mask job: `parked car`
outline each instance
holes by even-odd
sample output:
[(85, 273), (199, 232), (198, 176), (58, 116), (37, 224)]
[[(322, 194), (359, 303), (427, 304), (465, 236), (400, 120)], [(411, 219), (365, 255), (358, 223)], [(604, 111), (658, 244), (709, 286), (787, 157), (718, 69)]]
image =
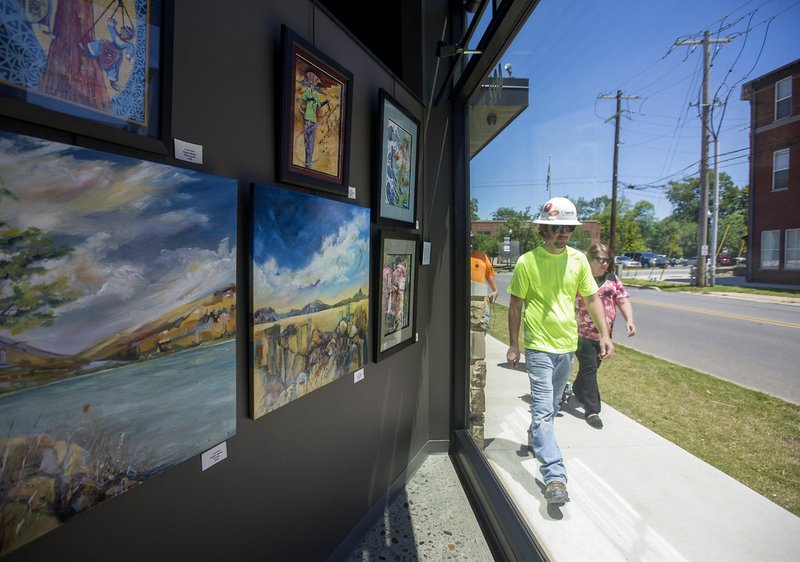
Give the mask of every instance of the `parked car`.
[(740, 256), (736, 258), (735, 259), (735, 264), (739, 264), (743, 265), (746, 264), (746, 256)]
[(622, 255), (624, 255), (631, 258), (632, 260), (637, 261), (641, 264), (641, 267), (666, 267), (666, 258), (662, 256), (658, 256), (655, 252), (644, 251), (646, 252), (627, 252)]
[(717, 265), (724, 266), (734, 265), (733, 264), (733, 260), (734, 259), (729, 256), (728, 256), (721, 255), (717, 256)]
[(615, 265), (630, 268), (636, 268), (641, 267), (641, 262), (631, 259), (628, 255), (620, 255), (615, 257)]
[(690, 258), (686, 259), (685, 264), (685, 265), (690, 266), (696, 266), (697, 264), (698, 258), (694, 257), (695, 258)]

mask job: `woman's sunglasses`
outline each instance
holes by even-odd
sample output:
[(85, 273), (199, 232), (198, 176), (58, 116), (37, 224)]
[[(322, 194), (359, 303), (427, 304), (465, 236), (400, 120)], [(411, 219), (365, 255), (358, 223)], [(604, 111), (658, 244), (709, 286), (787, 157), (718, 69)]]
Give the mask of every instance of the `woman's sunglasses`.
[(575, 225), (549, 225), (550, 231), (554, 233), (558, 233), (569, 232), (571, 233), (575, 231), (576, 227)]
[(610, 263), (610, 259), (608, 258), (596, 256), (592, 256), (592, 258), (591, 259), (602, 264), (608, 264)]

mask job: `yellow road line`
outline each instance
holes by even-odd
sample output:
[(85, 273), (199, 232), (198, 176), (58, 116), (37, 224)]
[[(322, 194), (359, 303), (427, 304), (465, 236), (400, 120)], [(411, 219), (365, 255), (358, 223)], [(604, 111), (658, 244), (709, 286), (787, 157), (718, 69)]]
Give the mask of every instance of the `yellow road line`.
[(642, 304), (697, 313), (734, 319), (791, 328), (800, 329), (800, 324), (793, 323), (740, 315), (703, 309), (672, 304), (666, 304), (654, 301), (643, 299), (636, 299), (631, 302), (638, 304)]

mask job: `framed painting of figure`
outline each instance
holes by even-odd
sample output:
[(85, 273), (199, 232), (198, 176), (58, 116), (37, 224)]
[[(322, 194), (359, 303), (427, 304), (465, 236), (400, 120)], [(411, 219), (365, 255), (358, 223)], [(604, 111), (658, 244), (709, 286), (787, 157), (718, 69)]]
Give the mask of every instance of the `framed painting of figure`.
[(375, 362), (379, 361), (415, 342), (416, 326), (416, 294), (418, 267), (418, 251), (419, 241), (417, 236), (407, 232), (390, 232), (382, 231), (380, 238), (378, 278), (375, 282), (380, 294), (376, 302)]
[(418, 166), (420, 149), (419, 144), (419, 121), (385, 91), (382, 88), (379, 92), (380, 125), (379, 144), (380, 152), (378, 156), (379, 168), (376, 200), (378, 217), (383, 221), (393, 221), (411, 228), (415, 227)]
[(163, 37), (171, 19), (168, 0), (0, 0), (0, 91), (0, 114), (18, 119), (167, 155), (168, 117), (162, 103), (165, 86), (169, 81), (169, 60), (165, 53)]
[(282, 28), (283, 82), (281, 129), (279, 147), (279, 181), (317, 189), (322, 189), (340, 195), (348, 195), (350, 123), (351, 119), (353, 76), (350, 72), (285, 26)]

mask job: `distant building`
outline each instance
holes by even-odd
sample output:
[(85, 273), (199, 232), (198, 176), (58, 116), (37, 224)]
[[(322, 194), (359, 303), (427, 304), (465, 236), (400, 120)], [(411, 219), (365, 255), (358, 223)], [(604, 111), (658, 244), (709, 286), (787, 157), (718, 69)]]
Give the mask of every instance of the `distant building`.
[(750, 101), (751, 112), (750, 153), (750, 193), (747, 281), (800, 284), (800, 161), (800, 59), (793, 62), (755, 79), (743, 85), (741, 99)]

